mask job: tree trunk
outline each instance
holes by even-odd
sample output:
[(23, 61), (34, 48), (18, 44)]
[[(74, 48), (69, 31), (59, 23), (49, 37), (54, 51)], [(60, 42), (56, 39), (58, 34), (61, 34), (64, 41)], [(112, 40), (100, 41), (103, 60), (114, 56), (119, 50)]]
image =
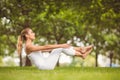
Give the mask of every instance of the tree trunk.
[(113, 54), (114, 53), (110, 52), (110, 57), (109, 55), (110, 59), (110, 67), (112, 67), (112, 62)]
[(20, 61), (19, 64), (21, 68), (22, 66), (22, 57), (21, 53), (19, 57)]
[(95, 66), (98, 67), (98, 52), (96, 51), (95, 63)]
[(110, 58), (110, 67), (112, 67), (112, 58)]

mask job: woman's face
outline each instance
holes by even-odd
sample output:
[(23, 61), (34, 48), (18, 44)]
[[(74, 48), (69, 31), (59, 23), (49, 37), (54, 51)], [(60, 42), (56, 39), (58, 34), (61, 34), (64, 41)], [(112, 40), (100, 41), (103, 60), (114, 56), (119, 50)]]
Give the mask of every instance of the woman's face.
[(30, 29), (29, 28), (28, 34), (28, 38), (32, 40), (36, 39), (35, 38), (35, 33)]

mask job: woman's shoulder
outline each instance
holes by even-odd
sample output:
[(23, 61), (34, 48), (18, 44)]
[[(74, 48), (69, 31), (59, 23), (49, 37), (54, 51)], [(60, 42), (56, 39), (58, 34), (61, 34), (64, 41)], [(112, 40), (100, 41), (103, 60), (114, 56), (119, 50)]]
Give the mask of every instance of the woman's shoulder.
[(25, 50), (26, 54), (30, 54), (31, 52), (31, 46), (34, 46), (31, 44), (25, 44)]
[(33, 49), (38, 45), (30, 44), (26, 44), (25, 46), (25, 50), (27, 54), (29, 54), (33, 52), (38, 52)]

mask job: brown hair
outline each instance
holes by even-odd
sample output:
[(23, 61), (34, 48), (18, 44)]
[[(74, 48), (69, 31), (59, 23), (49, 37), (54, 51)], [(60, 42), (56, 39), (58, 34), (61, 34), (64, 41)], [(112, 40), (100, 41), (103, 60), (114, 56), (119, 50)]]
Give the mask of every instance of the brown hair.
[(27, 40), (26, 39), (26, 36), (25, 36), (28, 32), (30, 29), (31, 28), (26, 28), (22, 30), (20, 35), (18, 36), (17, 49), (18, 54), (21, 55), (22, 47), (23, 41)]

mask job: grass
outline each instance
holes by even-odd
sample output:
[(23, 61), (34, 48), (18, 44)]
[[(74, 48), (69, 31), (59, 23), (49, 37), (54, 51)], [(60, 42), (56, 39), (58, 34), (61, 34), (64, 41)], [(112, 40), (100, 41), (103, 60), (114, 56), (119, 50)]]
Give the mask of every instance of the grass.
[(120, 68), (103, 68), (87, 67), (61, 67), (57, 68), (54, 70), (38, 70), (37, 68), (31, 67), (0, 67), (0, 80), (119, 80), (120, 78)]

